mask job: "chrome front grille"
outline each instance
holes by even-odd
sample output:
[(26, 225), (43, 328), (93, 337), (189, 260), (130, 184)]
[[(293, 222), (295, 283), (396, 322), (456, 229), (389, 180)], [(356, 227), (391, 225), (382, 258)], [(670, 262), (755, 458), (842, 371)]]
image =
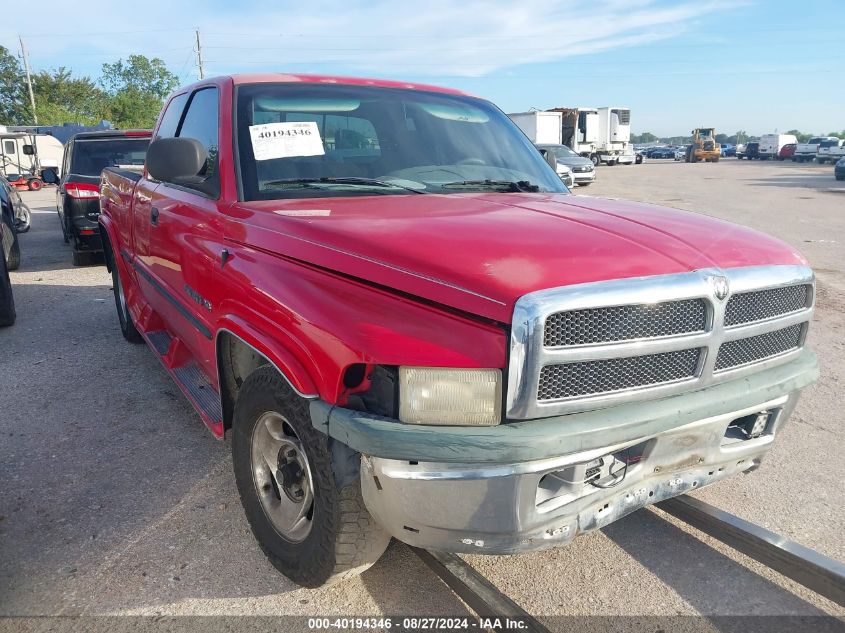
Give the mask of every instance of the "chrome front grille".
[(807, 324), (800, 323), (779, 330), (723, 343), (720, 347), (714, 369), (715, 373), (739, 367), (775, 357), (800, 347), (803, 331)]
[(812, 295), (812, 286), (808, 284), (802, 284), (777, 288), (734, 294), (728, 302), (725, 313), (725, 327), (729, 327), (761, 321), (799, 311), (809, 307), (808, 302)]
[(672, 383), (695, 378), (702, 350), (696, 348), (650, 355), (544, 366), (541, 371), (538, 393), (538, 400), (554, 400), (589, 395), (604, 394), (653, 385)]
[(624, 402), (662, 397), (751, 373), (785, 361), (803, 347), (814, 301), (813, 271), (803, 266), (769, 266), (723, 270), (713, 269), (681, 274), (607, 281), (539, 291), (522, 297), (516, 304), (512, 326), (507, 402), (509, 419), (527, 419), (598, 408)]
[(653, 304), (630, 305), (560, 312), (553, 314), (546, 318), (544, 330), (544, 346), (549, 347), (583, 345), (687, 334), (705, 331), (707, 310), (705, 302), (702, 298)]

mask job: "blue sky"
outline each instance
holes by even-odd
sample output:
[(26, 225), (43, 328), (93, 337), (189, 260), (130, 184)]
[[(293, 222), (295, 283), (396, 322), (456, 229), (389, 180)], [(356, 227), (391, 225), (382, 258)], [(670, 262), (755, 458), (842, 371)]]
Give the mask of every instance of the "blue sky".
[(78, 75), (98, 76), (102, 64), (135, 53), (161, 57), (185, 83), (197, 79), (194, 28), (200, 28), (207, 75), (270, 70), (383, 77), (452, 86), (492, 100), (506, 111), (563, 106), (629, 106), (635, 132), (651, 131), (660, 135), (683, 134), (697, 126), (712, 126), (729, 134), (741, 129), (753, 134), (797, 129), (819, 133), (845, 129), (845, 0), (530, 0), (502, 2), (431, 0), (414, 4), (392, 0), (317, 0), (307, 3), (212, 0), (201, 5), (173, 0), (148, 0), (142, 5), (104, 0), (59, 1), (49, 2), (48, 18), (35, 21), (25, 12), (7, 12), (0, 30), (0, 44), (18, 52), (18, 33), (24, 37), (34, 71), (66, 65)]

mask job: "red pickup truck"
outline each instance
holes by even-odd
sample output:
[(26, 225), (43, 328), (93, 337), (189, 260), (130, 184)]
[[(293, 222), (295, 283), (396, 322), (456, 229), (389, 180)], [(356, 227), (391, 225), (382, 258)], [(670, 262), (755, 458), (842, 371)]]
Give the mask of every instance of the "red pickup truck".
[(391, 536), (416, 546), (451, 552), (510, 554), (560, 545), (647, 505), (756, 468), (795, 406), (800, 391), (817, 377), (817, 360), (805, 343), (814, 305), (814, 276), (805, 259), (790, 246), (765, 235), (701, 215), (617, 200), (572, 196), (522, 132), (494, 104), (451, 90), (397, 82), (267, 73), (210, 79), (179, 90), (169, 98), (154, 131), (143, 173), (107, 168), (102, 175), (100, 224), (121, 328), (128, 341), (147, 343), (217, 437), (230, 432), (236, 481), (252, 531), (275, 567), (298, 583), (312, 587), (362, 571), (381, 555)]

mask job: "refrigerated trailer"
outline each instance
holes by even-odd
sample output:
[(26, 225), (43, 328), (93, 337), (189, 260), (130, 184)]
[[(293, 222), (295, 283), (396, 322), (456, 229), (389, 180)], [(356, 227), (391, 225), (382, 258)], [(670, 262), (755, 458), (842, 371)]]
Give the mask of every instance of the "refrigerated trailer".
[(598, 140), (595, 151), (600, 161), (610, 165), (616, 164), (623, 155), (630, 154), (630, 110), (622, 107), (604, 107), (598, 109)]

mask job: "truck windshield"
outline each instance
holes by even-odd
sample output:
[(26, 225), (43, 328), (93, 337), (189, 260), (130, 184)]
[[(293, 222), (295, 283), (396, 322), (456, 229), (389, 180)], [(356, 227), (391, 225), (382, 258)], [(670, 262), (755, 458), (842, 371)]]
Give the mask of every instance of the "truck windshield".
[(362, 195), (415, 195), (419, 193), (457, 194), (475, 191), (520, 192), (528, 191), (563, 192), (568, 191), (534, 146), (504, 114), (489, 102), (469, 97), (405, 89), (362, 86), (282, 84), (245, 84), (237, 90), (237, 150), (243, 200)]
[(107, 138), (105, 139), (82, 139), (74, 141), (70, 167), (70, 172), (77, 175), (94, 176), (99, 176), (105, 167), (143, 167), (145, 160), (147, 148), (150, 142), (150, 138)]

